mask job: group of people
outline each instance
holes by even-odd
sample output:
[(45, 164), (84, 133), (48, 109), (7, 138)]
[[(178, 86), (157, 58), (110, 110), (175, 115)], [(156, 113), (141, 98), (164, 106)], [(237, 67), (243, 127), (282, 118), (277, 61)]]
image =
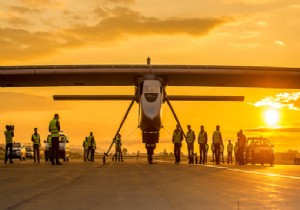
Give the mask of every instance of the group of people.
[[(53, 119), (50, 121), (48, 129), (51, 134), (51, 138), (48, 143), (51, 143), (51, 159), (52, 165), (62, 165), (59, 160), (59, 136), (60, 128), (59, 115), (55, 114)], [(6, 125), (6, 129), (4, 133), (6, 141), (5, 157), (4, 161), (6, 165), (9, 158), (11, 164), (12, 163), (13, 163), (12, 159), (13, 151), (13, 144), (14, 130), (14, 126), (8, 125)], [(32, 134), (31, 138), (32, 144), (33, 142), (34, 159), (34, 163), (39, 163), (40, 161), (40, 147), (41, 145), (40, 136), (38, 133), (38, 128), (34, 128), (34, 134)], [(8, 156), (8, 152), (9, 150), (9, 154)]]
[[(197, 153), (194, 153), (194, 143), (196, 139), (195, 132), (192, 130), (191, 125), (187, 125), (188, 132), (185, 135), (180, 125), (176, 125), (176, 128), (173, 133), (172, 141), (174, 145), (175, 164), (180, 164), (180, 158), (182, 142), (185, 137), (188, 151), (188, 158), (189, 164), (198, 163)], [(243, 157), (244, 151), (246, 147), (246, 138), (241, 129), (238, 133), (238, 139), (234, 147), (230, 140), (228, 140), (227, 149), (227, 163), (233, 163), (233, 151), (235, 155), (235, 159), (241, 164), (245, 164), (243, 162)], [(216, 129), (213, 133), (211, 146), (213, 162), (219, 165), (222, 161), (224, 164), (224, 145), (222, 136), (219, 125), (217, 125)], [(198, 135), (198, 141), (200, 154), (199, 159), (199, 164), (206, 164), (207, 162), (208, 151), (209, 149), (207, 132), (205, 130), (203, 125), (200, 126), (200, 131)]]
[(94, 159), (96, 147), (96, 143), (95, 139), (93, 135), (93, 132), (90, 132), (90, 135), (84, 139), (86, 140), (83, 141), (84, 155), (84, 161), (89, 161), (94, 162)]

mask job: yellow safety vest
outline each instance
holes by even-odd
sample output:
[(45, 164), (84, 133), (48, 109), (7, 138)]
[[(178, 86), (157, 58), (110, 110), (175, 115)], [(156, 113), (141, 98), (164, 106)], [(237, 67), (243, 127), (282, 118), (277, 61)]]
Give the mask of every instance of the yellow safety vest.
[(88, 149), (88, 143), (86, 139), (84, 142), (84, 148), (87, 149)]
[(48, 147), (52, 147), (52, 139), (51, 135), (49, 135), (47, 140), (48, 146)]
[(57, 119), (53, 119), (52, 121), (51, 119), (49, 126), (51, 134), (51, 137), (59, 137), (59, 131), (56, 125), (57, 121)]
[(94, 138), (94, 141), (92, 143), (92, 148), (95, 149), (96, 147), (96, 142)]
[(186, 138), (188, 143), (194, 143), (194, 132), (192, 129), (189, 133), (189, 130), (186, 134)]
[(219, 131), (214, 131), (213, 136), (213, 143), (221, 143), (221, 132)]
[(206, 139), (205, 137), (207, 136), (207, 132), (203, 131), (205, 132), (201, 132), (200, 130), (198, 137), (198, 143), (200, 144), (204, 144)]
[(12, 143), (13, 139), (12, 135), (12, 131), (7, 131), (7, 130), (4, 132), (6, 140), (6, 144)]
[(227, 152), (232, 152), (233, 150), (233, 144), (231, 143), (230, 142), (227, 146)]
[(173, 139), (174, 143), (181, 143), (182, 139), (182, 135), (180, 130), (179, 132), (174, 131), (173, 134)]
[(91, 139), (92, 141), (93, 136), (88, 136), (87, 138), (87, 142), (88, 146), (92, 146), (91, 143)]
[(121, 148), (122, 143), (121, 145), (121, 139), (117, 137), (116, 140), (115, 145), (116, 143), (116, 148)]
[(33, 142), (33, 144), (38, 144), (39, 146), (40, 142), (40, 136), (38, 133), (37, 135), (33, 134), (32, 136)]

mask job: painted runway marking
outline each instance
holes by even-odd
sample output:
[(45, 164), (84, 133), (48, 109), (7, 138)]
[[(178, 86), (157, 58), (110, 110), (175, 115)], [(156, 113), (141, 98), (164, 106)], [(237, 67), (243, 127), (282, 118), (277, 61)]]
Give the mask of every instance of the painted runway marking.
[(298, 176), (283, 175), (279, 174), (269, 173), (254, 171), (245, 170), (239, 169), (234, 169), (226, 167), (220, 166), (208, 165), (204, 165), (207, 167), (223, 169), (230, 171), (240, 172), (245, 173), (251, 174), (262, 175), (272, 177), (287, 178), (289, 179), (300, 180), (300, 177)]

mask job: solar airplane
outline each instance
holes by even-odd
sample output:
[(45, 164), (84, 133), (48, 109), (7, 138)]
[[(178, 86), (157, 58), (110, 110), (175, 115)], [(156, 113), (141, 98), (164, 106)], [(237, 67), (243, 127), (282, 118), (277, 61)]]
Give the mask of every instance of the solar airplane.
[(0, 83), (1, 87), (33, 87), (56, 86), (135, 86), (135, 95), (53, 95), (54, 100), (130, 100), (131, 102), (121, 123), (106, 154), (108, 154), (114, 142), (116, 136), (122, 127), (131, 108), (136, 101), (139, 105), (139, 127), (142, 133), (142, 141), (147, 149), (148, 163), (153, 163), (153, 156), (156, 145), (159, 141), (159, 133), (162, 126), (161, 121), (161, 114), (162, 104), (166, 102), (169, 106), (177, 122), (181, 127), (180, 123), (172, 106), (170, 101), (244, 101), (244, 96), (213, 96), (167, 95), (167, 86), (199, 86), (222, 87), (250, 87), (271, 88), (300, 89), (300, 68), (275, 67), (253, 66), (230, 66), (198, 65), (151, 65), (149, 57), (146, 65), (50, 65), (28, 66), (0, 66)]

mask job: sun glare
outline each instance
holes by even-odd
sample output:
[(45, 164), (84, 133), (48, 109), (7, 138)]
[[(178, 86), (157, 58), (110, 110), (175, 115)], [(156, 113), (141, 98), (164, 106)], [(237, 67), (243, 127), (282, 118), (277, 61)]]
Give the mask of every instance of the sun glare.
[(273, 109), (268, 109), (270, 110), (265, 111), (264, 115), (265, 121), (266, 122), (268, 126), (274, 126), (278, 123), (279, 119), (279, 113), (278, 111)]

